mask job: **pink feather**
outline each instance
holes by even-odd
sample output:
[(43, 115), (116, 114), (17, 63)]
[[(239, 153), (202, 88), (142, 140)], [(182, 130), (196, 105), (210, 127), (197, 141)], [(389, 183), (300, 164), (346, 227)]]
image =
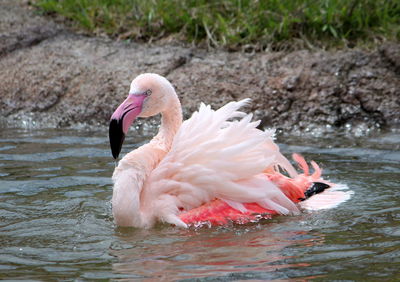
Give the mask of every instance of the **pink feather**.
[[(322, 171), (315, 162), (311, 162), (315, 172), (310, 176), (308, 164), (301, 155), (294, 154), (293, 158), (304, 172), (300, 175), (280, 152), (279, 148), (274, 142), (274, 130), (257, 130), (258, 122), (251, 122), (252, 116), (239, 110), (250, 103), (250, 99), (229, 103), (217, 110), (203, 104), (188, 120), (182, 122), (182, 113), (179, 100), (172, 85), (164, 78), (155, 74), (144, 74), (139, 76), (132, 82), (129, 96), (113, 116), (113, 132), (117, 132), (119, 124), (123, 124), (125, 134), (128, 126), (124, 119), (128, 115), (126, 122), (131, 123), (131, 118), (127, 113), (133, 108), (138, 111), (131, 115), (145, 117), (161, 113), (162, 123), (158, 134), (147, 144), (129, 153), (121, 159), (113, 175), (114, 189), (112, 201), (114, 218), (118, 225), (149, 228), (159, 221), (183, 227), (205, 223), (216, 225), (225, 224), (229, 222), (244, 223), (270, 217), (275, 214), (298, 214), (300, 210), (297, 204), (311, 184), (317, 181), (329, 184), (321, 178)], [(120, 140), (114, 140), (111, 135), (109, 140), (120, 147)], [(286, 171), (288, 176), (282, 175), (281, 170)]]

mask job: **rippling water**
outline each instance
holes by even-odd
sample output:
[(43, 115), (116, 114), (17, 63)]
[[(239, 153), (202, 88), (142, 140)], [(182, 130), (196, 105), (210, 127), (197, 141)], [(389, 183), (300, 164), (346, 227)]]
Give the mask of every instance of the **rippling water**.
[[(58, 130), (34, 130), (0, 129), (0, 279), (119, 279), (140, 279), (189, 280), (196, 278), (243, 280), (249, 279), (280, 280), (292, 279), (343, 280), (394, 280), (400, 278), (400, 134), (392, 134), (349, 140), (339, 138), (306, 140), (292, 139), (280, 140), (282, 151), (287, 153), (298, 152), (320, 163), (325, 170), (325, 174), (331, 181), (345, 183), (355, 192), (351, 199), (337, 208), (315, 212), (306, 212), (299, 216), (279, 217), (257, 224), (195, 230), (183, 230), (168, 226), (158, 226), (154, 229), (144, 230), (116, 228), (112, 221), (110, 200), (112, 192), (110, 177), (115, 165), (110, 155), (106, 132), (89, 132)], [(125, 151), (133, 149), (135, 145), (127, 145)], [(135, 141), (140, 145), (146, 138)]]

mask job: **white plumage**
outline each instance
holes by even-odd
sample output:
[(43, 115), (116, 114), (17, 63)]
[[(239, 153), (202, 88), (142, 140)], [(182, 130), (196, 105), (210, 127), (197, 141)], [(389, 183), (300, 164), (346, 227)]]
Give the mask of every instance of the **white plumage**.
[[(114, 188), (112, 201), (114, 217), (117, 225), (149, 228), (159, 221), (166, 222), (187, 228), (186, 222), (192, 223), (198, 220), (212, 220), (218, 223), (219, 214), (210, 215), (209, 207), (224, 209), (226, 218), (221, 222), (236, 219), (247, 222), (255, 217), (253, 213), (272, 213), (289, 214), (299, 212), (296, 203), (305, 197), (304, 193), (314, 181), (325, 182), (321, 177), (321, 169), (313, 162), (315, 173), (309, 176), (307, 163), (298, 155), (293, 156), (304, 170), (304, 174), (298, 174), (273, 141), (274, 130), (261, 131), (256, 128), (260, 122), (251, 122), (252, 116), (239, 110), (249, 103), (249, 99), (229, 103), (217, 110), (203, 104), (190, 118), (182, 123), (182, 114), (179, 100), (172, 85), (164, 78), (155, 74), (142, 74), (132, 81), (129, 95), (113, 114), (110, 123), (110, 141), (113, 157), (117, 158), (120, 152), (123, 140), (130, 125), (136, 117), (147, 117), (161, 113), (162, 121), (159, 132), (150, 142), (131, 152), (122, 158), (113, 174)], [(288, 172), (289, 177), (279, 173), (280, 168)]]
[(209, 106), (201, 104), (199, 111), (194, 113), (191, 118), (185, 121), (176, 133), (170, 150), (159, 164), (150, 174), (144, 186), (144, 192), (143, 205), (151, 208), (145, 210), (147, 214), (151, 213), (160, 220), (182, 226), (187, 226), (178, 217), (180, 209), (190, 210), (210, 201), (215, 198), (223, 199), (232, 207), (241, 210), (246, 210), (241, 203), (257, 203), (261, 206), (285, 214), (298, 212), (296, 205), (286, 197), (284, 193), (262, 174), (266, 168), (280, 165), (289, 171), (294, 169), (288, 164), (279, 162), (283, 157), (276, 146), (270, 146), (273, 142), (273, 130), (262, 131), (257, 129), (259, 122), (251, 122), (252, 115), (237, 110), (250, 102), (249, 98), (238, 102), (231, 102), (215, 111)]

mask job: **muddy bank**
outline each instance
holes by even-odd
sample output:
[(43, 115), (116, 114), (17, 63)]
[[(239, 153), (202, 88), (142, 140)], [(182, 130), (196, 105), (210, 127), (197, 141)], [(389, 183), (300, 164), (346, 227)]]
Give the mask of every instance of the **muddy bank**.
[(400, 43), (385, 44), (375, 51), (349, 50), (335, 52), (317, 51), (298, 51), (290, 53), (261, 53), (249, 54), (199, 50), (170, 45), (151, 45), (112, 41), (108, 39), (89, 37), (72, 32), (62, 25), (37, 15), (26, 4), (16, 4), (12, 1), (1, 1), (0, 6), (0, 113), (4, 122), (16, 126), (31, 124), (48, 127), (65, 127), (79, 124), (106, 125), (112, 112), (128, 93), (130, 81), (137, 75), (144, 72), (154, 72), (164, 75), (173, 83), (181, 99), (186, 117), (196, 109), (201, 101), (217, 107), (229, 101), (250, 97), (254, 100), (251, 107), (257, 118), (261, 118), (265, 126), (279, 128), (286, 133), (335, 131), (339, 129), (357, 134), (371, 129), (400, 127)]

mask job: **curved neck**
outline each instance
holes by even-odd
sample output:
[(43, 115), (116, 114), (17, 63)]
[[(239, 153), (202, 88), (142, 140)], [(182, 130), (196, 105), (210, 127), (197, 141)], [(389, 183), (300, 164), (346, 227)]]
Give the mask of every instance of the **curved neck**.
[(169, 104), (166, 108), (161, 114), (162, 116), (160, 128), (158, 133), (150, 142), (151, 145), (156, 146), (161, 149), (167, 152), (170, 150), (174, 137), (176, 133), (180, 127), (182, 123), (182, 111), (180, 102), (176, 94), (172, 96)]
[(119, 226), (127, 226), (144, 227), (149, 226), (153, 219), (149, 217), (143, 217), (141, 211), (141, 194), (147, 178), (151, 172), (159, 163), (163, 159), (170, 149), (175, 135), (182, 123), (182, 112), (179, 100), (175, 93), (171, 97), (170, 102), (162, 113), (162, 122), (158, 134), (147, 144), (127, 154), (120, 162), (113, 175), (114, 187), (112, 202), (114, 219)]

